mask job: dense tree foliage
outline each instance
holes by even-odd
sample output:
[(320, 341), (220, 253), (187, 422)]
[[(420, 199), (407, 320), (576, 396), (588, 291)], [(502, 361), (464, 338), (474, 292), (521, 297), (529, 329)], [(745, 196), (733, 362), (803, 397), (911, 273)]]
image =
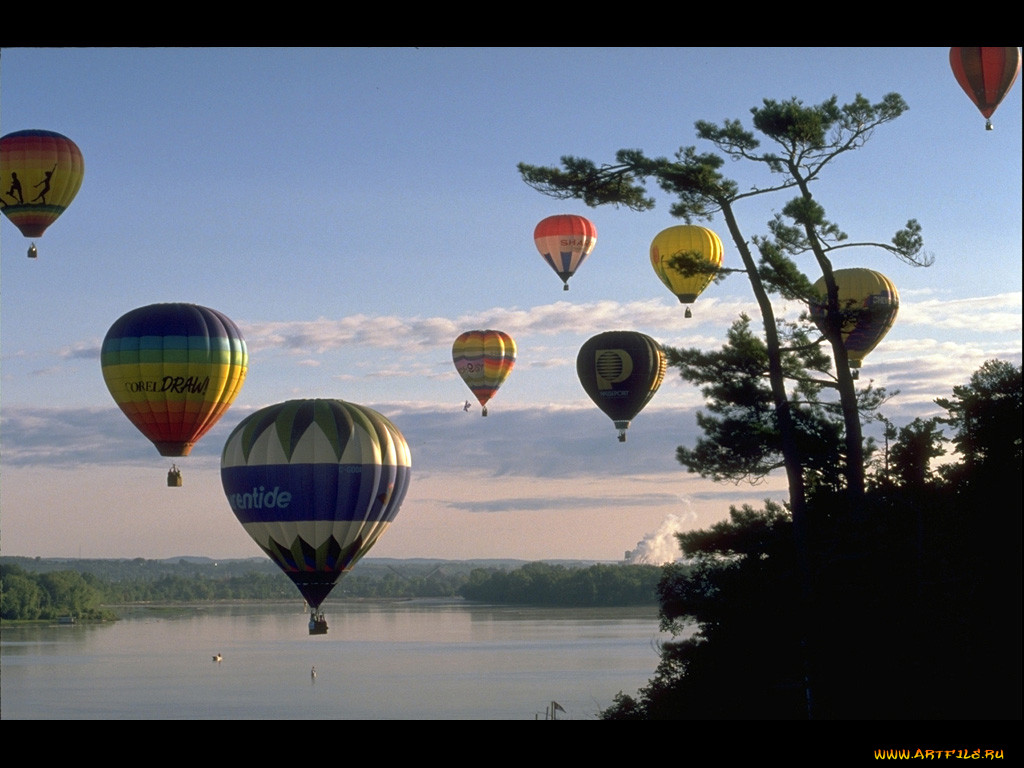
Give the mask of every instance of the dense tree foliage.
[[(1010, 719), (1021, 716), (1021, 528), (1019, 498), (1021, 368), (991, 360), (949, 399), (936, 400), (950, 414), (945, 418), (918, 420), (891, 433), (887, 459), (875, 463), (860, 515), (850, 515), (843, 494), (823, 488), (808, 497), (810, 567), (814, 588), (809, 601), (801, 601), (791, 517), (785, 508), (767, 501), (764, 509), (731, 509), (730, 519), (705, 530), (679, 534), (681, 548), (696, 564), (689, 573), (668, 567), (658, 587), (663, 627), (679, 635), (696, 624), (697, 634), (664, 645), (660, 664), (648, 686), (633, 695), (621, 694), (603, 716), (607, 719), (711, 718), (818, 719)], [(977, 429), (973, 418), (962, 418), (968, 403), (973, 414), (1001, 412), (999, 428)], [(932, 461), (945, 455), (944, 445), (954, 445), (954, 460), (935, 470)], [(954, 426), (948, 441), (937, 429), (938, 423)], [(982, 458), (995, 456), (1003, 465), (998, 473)]]
[[(76, 564), (81, 570), (45, 570), (45, 564), (22, 558), (7, 558), (0, 566), (0, 618), (7, 620), (52, 620), (68, 614), (83, 619), (113, 618), (113, 612), (100, 606), (140, 603), (173, 603), (215, 600), (296, 600), (298, 595), (292, 582), (281, 572), (248, 564), (201, 565), (184, 561), (177, 563), (137, 560), (83, 561)], [(570, 566), (537, 562), (518, 567), (428, 563), (417, 565), (368, 566), (363, 572), (346, 575), (331, 594), (332, 599), (394, 599), (456, 597), (485, 602), (569, 606), (655, 605), (660, 569), (654, 566), (630, 565)]]
[(43, 574), (28, 573), (15, 565), (0, 565), (0, 619), (54, 620), (63, 616), (97, 620), (112, 618), (112, 613), (101, 608), (104, 598), (103, 584), (94, 576), (69, 570), (48, 572)]
[[(951, 484), (960, 492), (969, 492), (983, 498), (992, 483), (998, 487), (1006, 476), (1022, 476), (1022, 444), (1020, 426), (1022, 422), (1022, 370), (1005, 361), (993, 360), (985, 363), (970, 379), (966, 385), (954, 387), (952, 397), (939, 399), (937, 403), (947, 411), (947, 416), (939, 421), (955, 429), (952, 441), (963, 462), (944, 470)], [(1003, 503), (1020, 508), (1021, 486), (1018, 482), (1014, 494), (1002, 499)]]
[(470, 575), (469, 580), (460, 590), (460, 594), (467, 599), (481, 602), (584, 607), (657, 604), (656, 588), (661, 574), (660, 567), (647, 565), (595, 565), (585, 568), (570, 568), (566, 566), (535, 562), (512, 571), (488, 569), (475, 569)]

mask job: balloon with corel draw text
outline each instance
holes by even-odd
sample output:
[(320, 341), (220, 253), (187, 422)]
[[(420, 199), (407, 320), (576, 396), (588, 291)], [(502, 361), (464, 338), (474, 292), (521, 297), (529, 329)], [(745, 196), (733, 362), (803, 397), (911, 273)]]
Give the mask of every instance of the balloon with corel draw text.
[(189, 455), (196, 442), (212, 428), (234, 402), (245, 380), (249, 362), (246, 344), (235, 322), (217, 310), (189, 303), (160, 303), (132, 309), (114, 322), (104, 338), (101, 350), (101, 370), (107, 387), (118, 406), (139, 431), (152, 442), (162, 456), (180, 457)]

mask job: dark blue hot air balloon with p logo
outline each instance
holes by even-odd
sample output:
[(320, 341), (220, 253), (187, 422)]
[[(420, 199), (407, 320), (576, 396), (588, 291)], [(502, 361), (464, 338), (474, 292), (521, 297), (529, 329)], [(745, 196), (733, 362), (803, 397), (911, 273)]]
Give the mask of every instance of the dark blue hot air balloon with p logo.
[(645, 406), (658, 390), (664, 378), (667, 366), (666, 357), (660, 345), (651, 337), (635, 331), (609, 331), (597, 335), (584, 342), (577, 356), (577, 373), (583, 388), (594, 402), (614, 423), (619, 432), (619, 442), (625, 442), (627, 429), (631, 421)]

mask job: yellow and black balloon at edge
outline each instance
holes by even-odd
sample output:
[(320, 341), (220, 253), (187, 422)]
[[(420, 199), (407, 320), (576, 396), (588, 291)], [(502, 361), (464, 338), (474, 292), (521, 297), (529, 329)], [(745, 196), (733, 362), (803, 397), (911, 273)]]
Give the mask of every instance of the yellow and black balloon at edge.
[[(78, 146), (69, 138), (55, 131), (34, 129), (14, 132), (0, 137), (0, 209), (26, 238), (40, 238), (67, 208), (78, 193), (84, 179), (84, 159)], [(28, 248), (28, 258), (37, 258), (38, 251), (33, 241)]]
[[(842, 343), (847, 352), (850, 367), (855, 373), (863, 364), (864, 359), (883, 339), (895, 323), (899, 307), (899, 295), (896, 287), (890, 279), (881, 273), (867, 268), (836, 269), (833, 274), (838, 290), (839, 319)], [(817, 298), (809, 304), (811, 318), (823, 333), (827, 333), (829, 316), (826, 282), (824, 276), (814, 283), (813, 290)]]

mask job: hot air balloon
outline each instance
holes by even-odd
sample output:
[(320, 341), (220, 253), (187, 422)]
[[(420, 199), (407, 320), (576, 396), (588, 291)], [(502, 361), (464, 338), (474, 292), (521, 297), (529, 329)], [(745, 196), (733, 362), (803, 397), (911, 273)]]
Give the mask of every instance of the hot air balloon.
[(481, 404), (483, 417), (488, 415), (487, 404), (510, 374), (515, 364), (517, 349), (515, 341), (506, 333), (496, 330), (473, 330), (462, 333), (455, 341), (452, 350), (453, 361), (459, 374)]
[[(860, 368), (866, 355), (874, 349), (894, 324), (899, 306), (898, 291), (890, 279), (880, 273), (866, 268), (836, 269), (833, 274), (838, 288), (839, 305), (842, 316), (842, 337), (851, 368)], [(823, 276), (814, 284), (813, 289), (821, 299), (809, 305), (811, 317), (822, 331), (826, 331), (827, 307), (827, 290)]]
[(535, 245), (542, 256), (563, 281), (563, 290), (569, 290), (568, 280), (592, 251), (596, 243), (597, 233), (595, 225), (583, 216), (568, 214), (547, 217), (537, 224), (534, 233)]
[[(11, 133), (0, 138), (0, 204), (3, 212), (26, 238), (40, 237), (71, 203), (81, 186), (84, 174), (84, 161), (81, 151), (72, 140), (58, 133), (45, 130), (24, 130)], [(29, 250), (29, 257), (34, 258), (37, 252), (33, 243)]]
[(583, 388), (598, 407), (613, 420), (615, 428), (619, 430), (619, 441), (624, 443), (630, 422), (645, 406), (657, 391), (663, 381), (667, 366), (665, 354), (657, 342), (645, 334), (629, 331), (611, 331), (599, 334), (589, 339), (580, 348), (577, 359), (577, 373)]
[(239, 521), (268, 557), (292, 580), (311, 608), (309, 634), (323, 634), (328, 630), (320, 606), (338, 581), (367, 553), (396, 517), (407, 491), (411, 472), (411, 456), (406, 440), (390, 420), (368, 407), (334, 399), (292, 400), (265, 407), (244, 418), (229, 435), (222, 452), (221, 480), (229, 505)]
[(986, 119), (986, 130), (992, 130), (992, 125), (989, 119), (1014, 84), (1021, 67), (1020, 50), (1016, 47), (951, 47), (949, 56), (951, 68), (958, 83)]
[[(688, 276), (671, 265), (672, 258), (681, 254), (695, 255), (705, 267), (716, 269), (721, 266), (723, 258), (723, 247), (718, 235), (708, 228), (690, 225), (677, 225), (663, 230), (653, 239), (650, 249), (650, 258), (653, 269), (665, 286), (679, 298), (680, 303), (691, 304), (714, 279), (714, 271), (698, 272)], [(688, 307), (686, 316), (690, 317), (692, 313)]]
[[(134, 309), (120, 317), (107, 332), (101, 351), (101, 363), (104, 380), (115, 401), (128, 418), (156, 447), (161, 456), (188, 456), (194, 445), (227, 411), (243, 385), (248, 365), (247, 346), (237, 326), (221, 312), (194, 304), (180, 303), (160, 303)], [(169, 475), (168, 484), (180, 485), (180, 473), (176, 484)]]

